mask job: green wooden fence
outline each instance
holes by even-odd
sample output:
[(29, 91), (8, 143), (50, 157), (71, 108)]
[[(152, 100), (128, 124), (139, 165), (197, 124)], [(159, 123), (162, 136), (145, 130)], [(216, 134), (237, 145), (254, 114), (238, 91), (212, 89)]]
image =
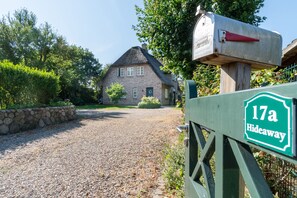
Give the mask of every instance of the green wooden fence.
[[(251, 147), (258, 149), (267, 153), (271, 154), (292, 164), (297, 165), (297, 158), (283, 155), (276, 152), (256, 145), (248, 142), (244, 138), (244, 101), (250, 98), (260, 92), (269, 92), (288, 97), (297, 98), (297, 83), (292, 83), (271, 87), (267, 87), (205, 97), (197, 97), (196, 85), (194, 81), (186, 81), (185, 89), (186, 95), (186, 106), (185, 108), (188, 139), (186, 142), (186, 156), (185, 191), (186, 197), (214, 197), (218, 198), (222, 197), (226, 198), (239, 197), (243, 197), (244, 188), (246, 187), (252, 197), (274, 197), (253, 154)], [(296, 197), (296, 190), (291, 196)], [(212, 164), (212, 158), (214, 158), (214, 164)], [(293, 123), (296, 124), (296, 119)]]

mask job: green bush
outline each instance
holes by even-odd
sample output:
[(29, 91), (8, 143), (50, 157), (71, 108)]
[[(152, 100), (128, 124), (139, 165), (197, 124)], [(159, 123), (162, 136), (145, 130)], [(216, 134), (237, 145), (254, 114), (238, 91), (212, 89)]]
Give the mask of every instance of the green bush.
[(184, 135), (182, 132), (180, 135), (178, 144), (171, 146), (167, 146), (164, 153), (165, 155), (164, 164), (164, 168), (162, 174), (165, 181), (165, 186), (168, 192), (175, 195), (175, 197), (184, 197), (184, 183), (185, 161), (185, 148), (183, 144)]
[(64, 100), (66, 101), (51, 101), (49, 104), (49, 106), (57, 106), (55, 107), (60, 106), (69, 106), (74, 105), (68, 100)]
[(15, 104), (7, 106), (6, 110), (7, 109), (17, 109), (32, 108), (36, 108), (53, 107), (69, 106), (74, 105), (69, 101), (58, 101), (52, 102), (52, 101), (48, 104), (39, 104), (41, 103), (35, 104)]
[(127, 94), (124, 91), (124, 86), (119, 83), (112, 83), (109, 88), (108, 86), (106, 89), (106, 92), (111, 101), (115, 104), (117, 104), (120, 99)]
[(161, 103), (160, 102), (157, 98), (153, 97), (144, 97), (146, 96), (142, 97), (141, 102), (138, 103), (138, 107), (141, 108), (149, 108), (147, 109), (155, 108), (159, 108), (161, 107)]
[(0, 100), (1, 108), (7, 108), (10, 106), (16, 105), (39, 104), (48, 104), (51, 99), (55, 98), (58, 94), (60, 89), (59, 82), (59, 77), (52, 72), (48, 72), (41, 70), (35, 69), (25, 66), (21, 64), (15, 65), (8, 61), (0, 61), (0, 73), (1, 77), (0, 84), (0, 93), (1, 97)]

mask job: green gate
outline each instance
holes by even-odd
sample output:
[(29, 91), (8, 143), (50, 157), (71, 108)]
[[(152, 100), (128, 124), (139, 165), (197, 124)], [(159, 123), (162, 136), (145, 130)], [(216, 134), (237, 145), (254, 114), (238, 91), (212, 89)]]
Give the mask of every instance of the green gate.
[[(267, 92), (291, 98), (297, 98), (297, 83), (291, 83), (277, 86), (246, 90), (237, 92), (199, 98), (197, 95), (196, 85), (194, 81), (187, 81), (185, 87), (186, 108), (185, 108), (188, 139), (185, 140), (186, 148), (185, 187), (185, 193), (186, 197), (218, 197), (230, 198), (243, 197), (245, 185), (252, 197), (274, 197), (255, 159), (250, 147), (269, 153), (292, 164), (297, 165), (297, 158), (293, 156), (288, 156), (256, 144), (248, 142), (244, 137), (245, 130), (244, 125), (245, 113), (244, 102), (261, 92)], [(293, 137), (293, 146), (296, 153), (296, 134)], [(215, 157), (215, 164), (211, 163), (211, 157)], [(295, 130), (296, 119), (294, 119), (292, 124)], [(295, 118), (296, 110), (294, 103), (293, 113)]]

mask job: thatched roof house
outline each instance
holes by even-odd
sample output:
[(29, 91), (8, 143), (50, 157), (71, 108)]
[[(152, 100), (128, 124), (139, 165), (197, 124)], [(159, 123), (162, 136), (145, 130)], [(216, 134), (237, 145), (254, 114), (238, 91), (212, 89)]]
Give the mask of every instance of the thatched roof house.
[(161, 70), (162, 65), (160, 61), (159, 61), (151, 55), (148, 52), (144, 47), (140, 47), (136, 46), (129, 49), (118, 59), (111, 65), (106, 75), (103, 79), (102, 85), (103, 95), (103, 103), (107, 104), (111, 103), (111, 102), (105, 92), (106, 87), (109, 87), (111, 83), (116, 82), (121, 83), (125, 88), (127, 94), (125, 99), (124, 97), (120, 102), (120, 104), (131, 104), (136, 105), (141, 100), (142, 96), (153, 96), (158, 98), (161, 102), (161, 104), (166, 105), (173, 104), (177, 98), (178, 90), (178, 83), (174, 75), (165, 72)]

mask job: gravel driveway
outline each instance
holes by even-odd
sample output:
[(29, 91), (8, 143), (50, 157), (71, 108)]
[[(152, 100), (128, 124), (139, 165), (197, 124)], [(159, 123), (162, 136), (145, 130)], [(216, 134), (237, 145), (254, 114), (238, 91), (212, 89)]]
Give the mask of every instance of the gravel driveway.
[(181, 111), (171, 108), (163, 108), (152, 110), (141, 109), (99, 110), (82, 110), (78, 112), (80, 119), (71, 122), (12, 135), (0, 136), (0, 197), (126, 197), (152, 197), (152, 193), (157, 184), (157, 180), (160, 175), (160, 156), (166, 142), (171, 141), (177, 137), (175, 129), (181, 119)]

